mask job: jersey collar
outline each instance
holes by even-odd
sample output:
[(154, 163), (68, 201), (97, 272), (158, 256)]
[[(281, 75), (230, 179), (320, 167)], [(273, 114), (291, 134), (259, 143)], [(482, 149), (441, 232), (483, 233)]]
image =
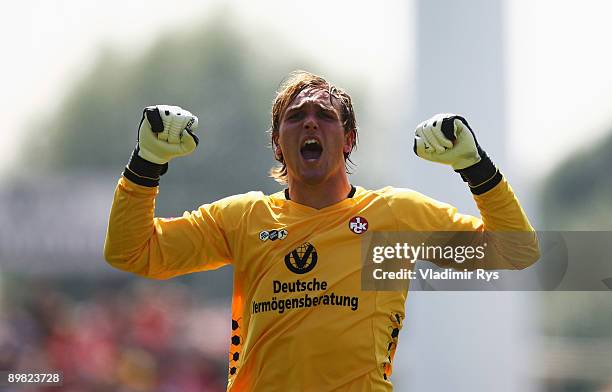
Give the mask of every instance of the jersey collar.
[[(354, 195), (356, 191), (356, 187), (355, 186), (351, 184), (351, 188), (346, 198), (352, 198)], [(284, 191), (285, 198), (286, 200), (290, 200), (289, 190), (287, 187)]]

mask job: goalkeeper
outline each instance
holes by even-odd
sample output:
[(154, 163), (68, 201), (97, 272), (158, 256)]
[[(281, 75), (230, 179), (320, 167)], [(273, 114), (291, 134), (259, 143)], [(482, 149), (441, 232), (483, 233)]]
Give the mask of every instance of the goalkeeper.
[(524, 250), (523, 264), (494, 265), (490, 267), (519, 269), (531, 265), (539, 256), (537, 237), (507, 181), (479, 145), (466, 119), (456, 115), (438, 115), (418, 125), (413, 149), (419, 157), (451, 166), (469, 186), (482, 218), (459, 214), (455, 208), (410, 190), (388, 187), (374, 191), (350, 184), (345, 165), (357, 143), (357, 125), (350, 96), (321, 77), (302, 71), (292, 73), (280, 88), (273, 103), (270, 133), (273, 152), (279, 164), (270, 174), (287, 188), (270, 196), (255, 191), (206, 204), (177, 218), (166, 219), (153, 216), (159, 182), (171, 159), (192, 153), (197, 145), (197, 117), (180, 107), (161, 105), (145, 108), (140, 125), (137, 145), (115, 191), (104, 250), (106, 260), (116, 268), (150, 278), (163, 279), (233, 264), (234, 279), (228, 385), (229, 391), (392, 391), (390, 376), (399, 331), (403, 323), (406, 292), (361, 291), (361, 234), (367, 231), (468, 231), (476, 233), (495, 231), (528, 232), (516, 246)]

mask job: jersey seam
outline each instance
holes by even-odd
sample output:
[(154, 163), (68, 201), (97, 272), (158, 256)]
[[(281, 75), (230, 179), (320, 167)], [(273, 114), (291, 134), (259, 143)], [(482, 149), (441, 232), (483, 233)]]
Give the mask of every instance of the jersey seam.
[(230, 241), (231, 245), (229, 248), (230, 258), (232, 260), (232, 264), (236, 263), (236, 259), (234, 253), (235, 244), (236, 238), (236, 234), (240, 227), (246, 227), (249, 225), (244, 225), (240, 224), (240, 223), (244, 221), (246, 215), (250, 215), (255, 205), (258, 200), (255, 200), (249, 197), (247, 208), (245, 208), (240, 216), (239, 223), (238, 225), (232, 226), (231, 230), (228, 230), (228, 235), (231, 231), (232, 235), (232, 241)]
[[(383, 198), (383, 199), (387, 205), (391, 212), (395, 226), (396, 231), (399, 231), (399, 225), (398, 220), (391, 205), (390, 200), (382, 193), (384, 192), (372, 191), (377, 195)], [(375, 357), (374, 359), (376, 367), (376, 375), (379, 376), (378, 372), (380, 371), (378, 362), (376, 355), (376, 343), (375, 346)], [(376, 306), (375, 311), (379, 310), (378, 309), (378, 301), (379, 293), (380, 292), (376, 291), (375, 300), (375, 304)], [(375, 338), (374, 326), (374, 322), (372, 321), (371, 325), (373, 333), (373, 337)], [(390, 379), (386, 381), (391, 382)], [(370, 389), (372, 388), (370, 384)]]
[(383, 199), (390, 210), (393, 217), (394, 224), (396, 231), (399, 231), (399, 226), (397, 218), (395, 214), (394, 215), (394, 210), (387, 196), (382, 193), (384, 192), (374, 191), (372, 192), (379, 196)]

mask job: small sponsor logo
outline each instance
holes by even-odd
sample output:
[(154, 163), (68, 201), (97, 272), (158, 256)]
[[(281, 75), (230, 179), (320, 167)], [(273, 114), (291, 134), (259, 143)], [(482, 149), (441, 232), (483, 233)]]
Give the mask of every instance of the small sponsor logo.
[(282, 229), (278, 230), (275, 229), (271, 230), (265, 230), (260, 232), (259, 235), (259, 239), (264, 242), (268, 240), (273, 241), (277, 240), (282, 240), (286, 238), (288, 234), (288, 232), (286, 229)]
[(192, 127), (195, 121), (194, 117), (193, 119), (192, 117), (188, 122), (186, 126), (185, 127), (186, 130), (191, 131), (191, 127)]
[(290, 252), (284, 258), (286, 266), (291, 271), (297, 274), (304, 274), (312, 270), (316, 265), (318, 258), (317, 252), (314, 246), (310, 243), (306, 242)]
[(352, 232), (356, 234), (360, 234), (365, 233), (368, 229), (368, 221), (364, 218), (360, 216), (356, 216), (352, 218), (351, 218), (349, 222), (349, 228)]

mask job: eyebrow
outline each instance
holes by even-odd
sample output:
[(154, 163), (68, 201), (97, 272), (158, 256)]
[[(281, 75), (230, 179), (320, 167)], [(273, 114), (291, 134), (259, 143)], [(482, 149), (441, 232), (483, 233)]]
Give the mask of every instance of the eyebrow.
[[(303, 102), (298, 105), (296, 105), (290, 106), (286, 109), (285, 114), (302, 109), (305, 104), (310, 103), (308, 102)], [(324, 105), (314, 102), (310, 102), (316, 105), (320, 109), (331, 112), (337, 112), (336, 108), (332, 106)]]

